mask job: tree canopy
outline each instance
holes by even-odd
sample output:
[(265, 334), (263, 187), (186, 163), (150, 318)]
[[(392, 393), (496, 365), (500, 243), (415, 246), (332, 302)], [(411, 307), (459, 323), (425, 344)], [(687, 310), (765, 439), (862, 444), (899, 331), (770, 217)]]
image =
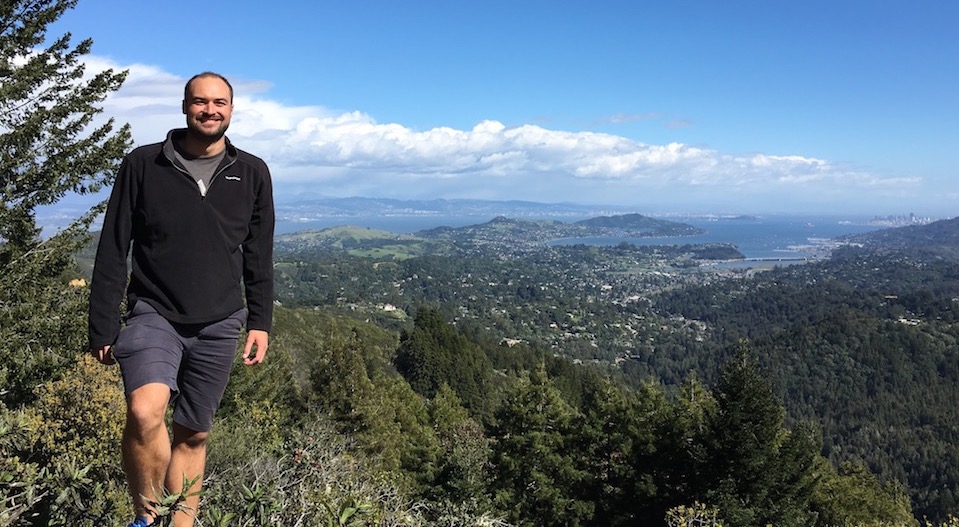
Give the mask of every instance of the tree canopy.
[(72, 46), (70, 34), (48, 37), (47, 28), (77, 2), (73, 1), (39, 0), (4, 1), (0, 7), (0, 329), (0, 341), (4, 342), (0, 380), (8, 388), (4, 400), (15, 403), (28, 395), (31, 388), (51, 370), (63, 367), (63, 343), (73, 353), (83, 345), (84, 325), (75, 315), (86, 300), (83, 290), (69, 288), (68, 283), (74, 264), (73, 256), (86, 240), (89, 227), (100, 208), (94, 208), (67, 228), (44, 239), (36, 220), (37, 207), (59, 202), (67, 193), (93, 194), (111, 182), (131, 139), (128, 125), (116, 129), (113, 119), (97, 120), (104, 99), (119, 88), (127, 73), (109, 70), (88, 73), (83, 58), (91, 52), (92, 40), (86, 39)]

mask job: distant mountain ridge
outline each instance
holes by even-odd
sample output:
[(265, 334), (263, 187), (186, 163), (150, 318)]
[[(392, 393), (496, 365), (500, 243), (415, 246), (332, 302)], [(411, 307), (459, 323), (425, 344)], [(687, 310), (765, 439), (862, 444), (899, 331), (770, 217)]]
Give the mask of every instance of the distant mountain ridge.
[(499, 201), (471, 199), (444, 199), (406, 200), (386, 198), (349, 197), (345, 198), (312, 198), (293, 201), (279, 201), (275, 204), (278, 220), (293, 222), (332, 217), (405, 216), (477, 216), (486, 217), (503, 216), (516, 218), (523, 217), (584, 217), (631, 212), (627, 207), (583, 205), (568, 203), (544, 203), (516, 200)]

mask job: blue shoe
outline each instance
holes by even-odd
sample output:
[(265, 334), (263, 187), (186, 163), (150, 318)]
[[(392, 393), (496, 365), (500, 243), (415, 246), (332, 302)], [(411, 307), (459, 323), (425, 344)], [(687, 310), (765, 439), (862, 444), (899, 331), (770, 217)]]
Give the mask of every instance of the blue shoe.
[(148, 518), (144, 517), (138, 517), (126, 527), (150, 527), (151, 523), (150, 525)]

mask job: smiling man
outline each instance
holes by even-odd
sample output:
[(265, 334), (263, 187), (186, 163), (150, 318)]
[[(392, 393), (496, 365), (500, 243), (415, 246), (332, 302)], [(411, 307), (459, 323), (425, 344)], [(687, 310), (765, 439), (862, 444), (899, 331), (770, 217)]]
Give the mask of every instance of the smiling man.
[[(89, 327), (90, 351), (100, 362), (120, 365), (128, 408), (122, 446), (123, 463), (137, 516), (131, 527), (149, 526), (155, 513), (148, 503), (162, 488), (179, 493), (185, 480), (197, 480), (189, 492), (199, 491), (204, 470), (209, 432), (232, 369), (240, 331), (245, 323), (248, 333), (242, 357), (246, 365), (256, 365), (265, 358), (271, 326), (273, 287), (272, 252), (274, 222), (271, 177), (264, 161), (233, 146), (226, 136), (233, 110), (233, 89), (225, 77), (206, 71), (191, 78), (185, 85), (183, 105), (187, 128), (172, 130), (163, 142), (137, 148), (124, 159), (111, 194), (97, 252), (90, 299)], [(193, 526), (199, 497), (195, 495), (186, 502), (191, 510), (175, 517), (176, 527)], [(165, 419), (166, 407), (173, 403), (172, 443)], [(118, 307), (126, 290), (127, 311), (122, 324)], [(127, 257), (132, 248), (132, 272), (127, 283)]]

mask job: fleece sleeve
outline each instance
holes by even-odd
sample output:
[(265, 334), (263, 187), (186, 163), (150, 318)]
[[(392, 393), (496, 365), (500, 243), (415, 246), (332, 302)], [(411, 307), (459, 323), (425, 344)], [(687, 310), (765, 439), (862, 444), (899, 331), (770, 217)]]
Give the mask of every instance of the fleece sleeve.
[(90, 348), (94, 349), (113, 344), (119, 334), (121, 323), (119, 307), (126, 288), (128, 277), (127, 261), (132, 235), (132, 207), (135, 202), (136, 186), (133, 163), (127, 158), (122, 163), (111, 193), (96, 254), (91, 286), (88, 326)]
[(271, 177), (266, 164), (261, 161), (260, 174), (254, 206), (250, 221), (248, 236), (243, 245), (243, 276), (247, 306), (249, 313), (247, 324), (249, 330), (261, 330), (269, 332), (272, 326), (274, 284), (273, 265), (273, 242), (275, 218)]

